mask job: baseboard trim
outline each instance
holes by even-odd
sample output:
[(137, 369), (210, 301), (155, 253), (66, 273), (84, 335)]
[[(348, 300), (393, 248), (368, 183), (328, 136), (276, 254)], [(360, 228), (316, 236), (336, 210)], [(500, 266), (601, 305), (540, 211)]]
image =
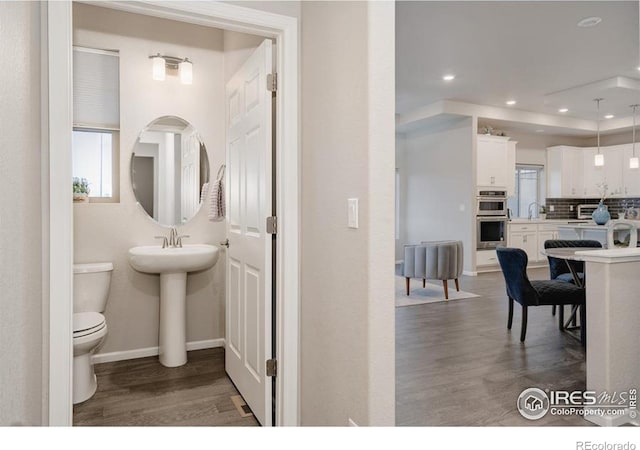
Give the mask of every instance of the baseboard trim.
[(470, 276), (477, 276), (478, 274), (478, 272), (476, 271), (465, 271), (467, 270), (463, 271), (463, 275)]
[[(97, 364), (135, 359), (146, 357), (155, 356), (159, 355), (159, 347), (152, 347), (105, 353), (92, 355), (92, 363)], [(224, 338), (219, 338), (217, 339), (213, 339), (197, 341), (187, 342), (186, 347), (188, 352), (189, 351), (211, 348), (225, 347), (225, 342)]]

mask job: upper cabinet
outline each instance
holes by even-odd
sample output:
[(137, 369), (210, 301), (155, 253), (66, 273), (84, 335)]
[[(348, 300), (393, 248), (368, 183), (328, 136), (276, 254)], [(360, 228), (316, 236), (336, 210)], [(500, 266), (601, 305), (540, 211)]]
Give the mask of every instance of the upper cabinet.
[(601, 194), (598, 184), (606, 182), (608, 186), (608, 196), (634, 195), (640, 195), (640, 170), (628, 168), (628, 161), (631, 154), (631, 145), (619, 145), (607, 147), (601, 147), (600, 151), (604, 155), (605, 165), (597, 168), (594, 164), (594, 158), (597, 153), (597, 148), (582, 148), (566, 146), (555, 146), (547, 149), (547, 197), (554, 198), (598, 198)]
[(478, 135), (477, 140), (477, 186), (482, 187), (499, 188), (506, 189), (509, 195), (513, 195), (515, 190), (515, 141), (509, 141), (509, 137), (482, 135)]

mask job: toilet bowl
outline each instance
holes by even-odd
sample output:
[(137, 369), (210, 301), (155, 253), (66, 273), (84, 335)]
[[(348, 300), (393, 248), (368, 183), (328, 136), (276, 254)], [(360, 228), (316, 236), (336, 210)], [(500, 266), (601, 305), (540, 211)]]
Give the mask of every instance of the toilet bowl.
[(74, 330), (73, 334), (74, 374), (73, 404), (84, 402), (93, 396), (97, 388), (97, 381), (91, 360), (92, 354), (102, 343), (107, 334), (106, 318), (100, 313), (94, 312), (86, 312), (82, 313), (74, 313), (73, 318)]
[(94, 352), (104, 341), (107, 334), (107, 326), (105, 317), (102, 313), (105, 309), (108, 296), (111, 276), (113, 265), (109, 263), (94, 263), (90, 264), (74, 264), (74, 303), (73, 326), (73, 352), (74, 356), (73, 373), (73, 403), (77, 404), (85, 401), (93, 396), (97, 388), (97, 381), (91, 359)]

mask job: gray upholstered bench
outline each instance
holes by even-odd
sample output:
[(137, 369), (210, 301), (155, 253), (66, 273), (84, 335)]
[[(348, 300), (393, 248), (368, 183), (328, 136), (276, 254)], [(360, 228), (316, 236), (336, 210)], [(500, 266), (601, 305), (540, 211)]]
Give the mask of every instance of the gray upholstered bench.
[(404, 248), (404, 261), (401, 266), (399, 275), (405, 277), (406, 281), (406, 295), (410, 295), (410, 278), (423, 279), (423, 287), (426, 287), (426, 279), (435, 280), (442, 280), (445, 294), (445, 299), (448, 299), (448, 280), (453, 279), (455, 282), (456, 290), (459, 291), (459, 284), (458, 279), (462, 273), (463, 269), (463, 247), (461, 241), (429, 241), (423, 242), (418, 245), (406, 245)]

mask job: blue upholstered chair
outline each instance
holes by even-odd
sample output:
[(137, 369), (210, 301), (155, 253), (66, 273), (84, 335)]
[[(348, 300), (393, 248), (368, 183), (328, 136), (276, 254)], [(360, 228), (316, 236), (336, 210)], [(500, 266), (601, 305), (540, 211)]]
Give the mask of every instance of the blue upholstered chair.
[(527, 310), (529, 306), (554, 305), (580, 305), (581, 327), (584, 343), (585, 329), (585, 291), (571, 283), (558, 280), (529, 280), (526, 272), (528, 260), (527, 256), (523, 249), (499, 247), (496, 252), (505, 280), (509, 306), (507, 329), (512, 328), (514, 300), (522, 305), (522, 323), (520, 341), (524, 343), (527, 327)]
[[(557, 258), (548, 257), (550, 272), (550, 279), (554, 279), (574, 283), (573, 277), (565, 261)], [(555, 248), (584, 247), (601, 248), (602, 244), (598, 241), (594, 240), (548, 240), (544, 242), (544, 249)], [(572, 263), (576, 270), (578, 277), (584, 280), (584, 262), (573, 261)], [(561, 328), (563, 325), (563, 309), (561, 306), (559, 321)], [(556, 305), (552, 306), (552, 316), (556, 314)]]

